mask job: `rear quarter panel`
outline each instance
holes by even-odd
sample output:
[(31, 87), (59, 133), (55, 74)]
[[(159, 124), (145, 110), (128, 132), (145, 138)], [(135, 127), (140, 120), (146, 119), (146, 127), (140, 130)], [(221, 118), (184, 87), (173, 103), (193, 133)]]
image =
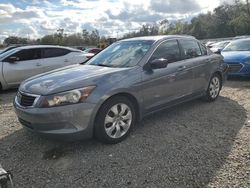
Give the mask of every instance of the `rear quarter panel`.
[(214, 54), (212, 53), (209, 58), (211, 59), (210, 66), (209, 70), (206, 70), (207, 74), (206, 73), (207, 84), (205, 88), (204, 89), (206, 90), (208, 86), (209, 82), (211, 78), (214, 73), (219, 72), (222, 77), (223, 82), (225, 79), (226, 74), (225, 72), (226, 64), (224, 62), (223, 56), (218, 54)]
[(84, 56), (84, 54), (80, 52), (72, 52), (68, 54), (67, 55), (71, 62), (71, 64), (83, 63), (84, 62), (87, 60), (86, 56)]

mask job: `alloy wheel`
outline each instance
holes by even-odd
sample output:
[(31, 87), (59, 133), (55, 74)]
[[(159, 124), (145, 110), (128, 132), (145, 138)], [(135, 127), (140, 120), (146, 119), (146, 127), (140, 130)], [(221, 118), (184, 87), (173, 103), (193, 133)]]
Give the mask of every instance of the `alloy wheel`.
[(127, 133), (131, 125), (132, 121), (132, 112), (129, 106), (123, 103), (113, 105), (108, 112), (105, 117), (104, 124), (105, 131), (107, 135), (111, 138), (116, 138), (114, 139), (120, 138)]
[(216, 76), (214, 77), (213, 77), (210, 83), (209, 88), (209, 93), (212, 99), (214, 99), (218, 96), (220, 89), (220, 81), (218, 77)]

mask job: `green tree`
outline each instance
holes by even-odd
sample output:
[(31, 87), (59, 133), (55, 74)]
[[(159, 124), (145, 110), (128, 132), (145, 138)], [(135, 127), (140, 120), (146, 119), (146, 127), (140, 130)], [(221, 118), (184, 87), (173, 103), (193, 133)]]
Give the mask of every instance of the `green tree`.
[(8, 45), (19, 44), (27, 44), (28, 43), (28, 39), (26, 38), (19, 37), (15, 36), (10, 36), (6, 38), (5, 37), (4, 44)]
[(40, 41), (40, 44), (47, 45), (54, 45), (58, 43), (56, 42), (58, 42), (54, 36), (55, 35), (45, 35), (47, 36), (42, 37)]

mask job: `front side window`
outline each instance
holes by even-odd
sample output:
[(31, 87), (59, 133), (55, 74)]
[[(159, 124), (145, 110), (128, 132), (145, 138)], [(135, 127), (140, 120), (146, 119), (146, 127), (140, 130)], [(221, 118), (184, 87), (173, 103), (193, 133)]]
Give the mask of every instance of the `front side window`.
[(181, 57), (180, 52), (179, 46), (177, 40), (173, 40), (169, 41), (166, 41), (161, 44), (160, 44), (151, 57), (150, 60), (151, 61), (155, 59), (167, 59), (169, 63), (175, 62), (180, 60)]
[(15, 47), (14, 49), (4, 52), (0, 54), (0, 60), (3, 59), (4, 59), (4, 61), (8, 59), (8, 58), (5, 57), (9, 57), (11, 53), (12, 54), (14, 54), (18, 51)]
[(8, 58), (12, 57), (16, 57), (18, 59), (15, 61), (25, 61), (39, 59), (41, 58), (41, 50), (39, 49), (24, 49), (22, 50), (21, 50), (9, 56), (6, 60), (8, 63)]
[(180, 43), (182, 47), (184, 55), (184, 59), (188, 59), (197, 57), (202, 55), (200, 48), (197, 41), (193, 40), (180, 40)]
[(70, 51), (70, 50), (65, 49), (61, 48), (44, 48), (43, 51), (43, 58), (49, 58), (63, 56), (71, 52)]
[(200, 47), (201, 49), (202, 55), (207, 55), (208, 53), (207, 54), (207, 49), (205, 45), (201, 44), (200, 43)]
[(126, 67), (131, 67), (136, 66), (143, 57), (151, 47), (154, 42), (155, 41), (149, 40), (136, 40), (138, 41), (132, 40), (134, 41), (123, 41), (115, 43), (110, 46), (99, 53), (88, 61), (86, 64), (91, 65), (103, 66), (110, 67), (117, 67), (121, 68)]

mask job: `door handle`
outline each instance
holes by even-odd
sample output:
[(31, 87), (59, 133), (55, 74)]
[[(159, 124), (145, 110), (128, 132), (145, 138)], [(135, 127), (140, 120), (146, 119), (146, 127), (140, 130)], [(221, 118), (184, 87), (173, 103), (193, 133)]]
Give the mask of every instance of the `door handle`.
[(67, 59), (65, 59), (64, 62), (69, 62), (69, 60)]
[(41, 66), (41, 63), (36, 63), (36, 66)]
[(184, 66), (180, 66), (176, 69), (179, 71), (182, 71), (186, 69), (188, 67)]

